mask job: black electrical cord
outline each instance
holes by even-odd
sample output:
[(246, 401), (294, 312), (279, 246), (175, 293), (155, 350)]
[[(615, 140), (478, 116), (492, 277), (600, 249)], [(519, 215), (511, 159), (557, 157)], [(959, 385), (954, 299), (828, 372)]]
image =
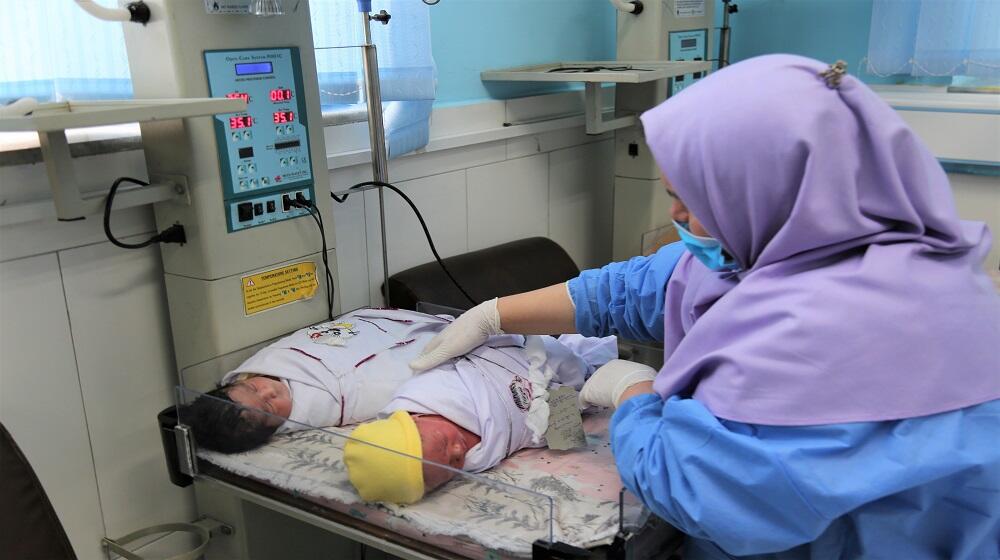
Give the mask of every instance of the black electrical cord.
[[(366, 181), (352, 186), (348, 190), (359, 188), (366, 186), (378, 186), (390, 189), (401, 197), (410, 207), (418, 219), (433, 255), (438, 264), (451, 281), (467, 300), (473, 305), (480, 303), (473, 299), (446, 267), (438, 253), (428, 228), (424, 219), (414, 203), (408, 196), (395, 186), (389, 183), (380, 181)], [(341, 198), (331, 192), (331, 197), (339, 203), (344, 203), (351, 193), (344, 194)], [(384, 288), (388, 291), (388, 285)]]
[(104, 231), (107, 238), (115, 246), (125, 249), (140, 249), (155, 243), (186, 243), (186, 236), (183, 226), (176, 224), (171, 226), (140, 243), (127, 243), (116, 239), (111, 231), (110, 219), (114, 199), (121, 184), (127, 182), (143, 186), (150, 186), (147, 182), (128, 177), (119, 177), (112, 185), (105, 201), (103, 220)]
[(334, 319), (333, 306), (335, 291), (332, 274), (329, 267), (327, 247), (324, 222), (320, 213), (313, 203), (304, 197), (301, 193), (297, 193), (295, 199), (290, 202), (290, 206), (306, 209), (314, 220), (319, 230), (322, 240), (322, 259), (325, 273), (326, 283), (326, 292), (328, 307), (328, 319), (332, 321)]

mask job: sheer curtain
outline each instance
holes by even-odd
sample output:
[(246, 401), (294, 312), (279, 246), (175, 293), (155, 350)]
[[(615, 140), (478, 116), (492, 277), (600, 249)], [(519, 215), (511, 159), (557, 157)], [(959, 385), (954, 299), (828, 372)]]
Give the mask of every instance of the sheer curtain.
[[(0, 0), (0, 104), (25, 96), (37, 97), (40, 101), (129, 98), (132, 94), (121, 23), (102, 22), (88, 15), (70, 0)], [(431, 53), (429, 7), (419, 0), (374, 0), (373, 11), (385, 9), (393, 16), (388, 25), (372, 22), (373, 39), (378, 49), (386, 135), (390, 157), (395, 157), (426, 145), (429, 137), (429, 120), (435, 94), (435, 68)], [(358, 46), (364, 41), (361, 17), (354, 0), (310, 0), (310, 4), (323, 110), (364, 110), (362, 52)], [(111, 7), (114, 3), (106, 0), (102, 3)]]
[[(435, 68), (431, 52), (429, 6), (417, 0), (373, 0), (372, 12), (384, 9), (392, 15), (388, 25), (372, 22), (372, 38), (377, 48), (381, 91), (389, 156), (396, 157), (427, 145), (429, 137), (429, 120), (435, 96)], [(319, 77), (321, 102), (326, 109), (364, 108), (364, 80), (361, 49), (356, 47), (364, 42), (361, 16), (354, 0), (311, 0), (311, 7)]]
[(968, 76), (995, 81), (1000, 79), (1000, 0), (874, 0), (869, 38), (868, 71), (881, 76), (905, 74), (916, 76)]
[(69, 99), (111, 99), (132, 97), (132, 91), (121, 24), (101, 21), (87, 14), (70, 0), (0, 0), (0, 104), (28, 95), (43, 101), (59, 101)]

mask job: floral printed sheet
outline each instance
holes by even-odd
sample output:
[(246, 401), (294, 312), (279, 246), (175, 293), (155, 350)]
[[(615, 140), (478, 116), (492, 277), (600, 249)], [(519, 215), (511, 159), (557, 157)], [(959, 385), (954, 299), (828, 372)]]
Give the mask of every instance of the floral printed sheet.
[[(610, 451), (607, 429), (610, 412), (585, 416), (588, 448), (568, 451), (553, 451), (545, 448), (522, 450), (478, 478), (454, 479), (413, 506), (363, 503), (348, 480), (342, 457), (343, 440), (338, 434), (349, 434), (350, 427), (296, 432), (275, 437), (266, 447), (247, 453), (227, 455), (201, 450), (198, 456), (228, 471), (273, 485), (297, 496), (470, 558), (529, 557), (533, 541), (553, 535), (555, 540), (586, 549), (610, 543), (618, 529), (619, 517), (618, 495), (621, 485)], [(626, 519), (637, 519), (641, 508), (633, 504), (626, 508)], [(510, 486), (492, 485), (483, 479)]]

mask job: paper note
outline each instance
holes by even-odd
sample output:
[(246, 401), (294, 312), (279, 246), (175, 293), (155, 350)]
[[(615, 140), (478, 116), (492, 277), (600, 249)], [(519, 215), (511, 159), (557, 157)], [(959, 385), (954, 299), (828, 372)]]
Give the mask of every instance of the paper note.
[(549, 418), (548, 427), (545, 435), (548, 447), (555, 450), (565, 450), (582, 447), (586, 447), (586, 438), (582, 423), (582, 418), (579, 408), (577, 391), (570, 387), (556, 387), (549, 390), (548, 402), (549, 406)]

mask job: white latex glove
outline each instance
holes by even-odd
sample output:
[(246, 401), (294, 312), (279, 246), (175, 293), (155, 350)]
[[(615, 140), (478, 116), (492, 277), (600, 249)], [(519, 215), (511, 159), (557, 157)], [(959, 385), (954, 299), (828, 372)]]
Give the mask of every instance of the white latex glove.
[(434, 337), (410, 364), (411, 369), (418, 372), (432, 368), (448, 360), (465, 354), (486, 342), (489, 336), (504, 334), (500, 327), (500, 318), (497, 306), (497, 299), (495, 298), (478, 305), (467, 311)]
[(632, 386), (641, 382), (654, 380), (657, 374), (656, 370), (646, 365), (626, 360), (615, 359), (598, 368), (584, 385), (580, 393), (581, 404), (589, 404), (606, 407), (616, 407), (622, 395)]

